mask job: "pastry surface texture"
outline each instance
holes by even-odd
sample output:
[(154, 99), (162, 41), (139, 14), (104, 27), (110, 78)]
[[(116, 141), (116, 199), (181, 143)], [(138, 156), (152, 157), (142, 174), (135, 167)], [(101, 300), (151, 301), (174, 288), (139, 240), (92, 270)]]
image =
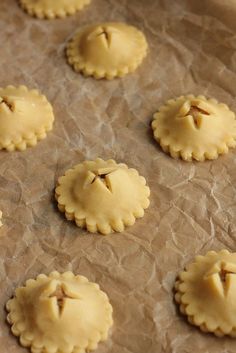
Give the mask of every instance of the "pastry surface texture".
[(143, 33), (135, 27), (122, 23), (110, 22), (112, 23), (103, 23), (96, 25), (88, 26), (79, 31), (72, 39), (69, 43), (67, 49), (67, 55), (69, 64), (73, 66), (74, 70), (78, 72), (82, 72), (85, 76), (93, 76), (97, 79), (103, 79), (101, 78), (112, 79), (118, 77), (122, 77), (129, 73), (134, 72), (141, 63), (147, 54), (148, 45), (145, 37)]
[(39, 140), (41, 140), (45, 138), (48, 131), (52, 130), (54, 118), (53, 110), (51, 105), (48, 101), (45, 96), (41, 95), (38, 90), (30, 90), (24, 86), (15, 87), (13, 86), (9, 86), (5, 88), (0, 88), (0, 149), (5, 149), (8, 151), (20, 150), (22, 151), (29, 147), (35, 146)]
[(219, 252), (211, 251), (204, 256), (197, 256), (194, 262), (187, 266), (185, 271), (181, 272), (176, 282), (175, 287), (176, 292), (175, 299), (179, 305), (181, 313), (187, 316), (189, 322), (194, 325), (199, 326), (203, 332), (209, 332), (213, 333), (217, 336), (229, 335), (236, 338), (236, 253), (231, 253), (225, 249)]
[(60, 177), (58, 181), (58, 185), (55, 192), (59, 210), (65, 213), (67, 219), (75, 221), (77, 226), (85, 228), (91, 232), (99, 232), (103, 234), (108, 234), (114, 232), (122, 232), (126, 226), (130, 226), (135, 223), (135, 219), (143, 217), (144, 211), (149, 205), (149, 200), (150, 190), (146, 183), (145, 178), (139, 175), (135, 169), (128, 168), (126, 164), (118, 164), (113, 160), (107, 160), (97, 159), (94, 161), (86, 161), (67, 171), (64, 176)]
[(113, 323), (112, 316), (112, 307), (106, 294), (101, 290), (97, 284), (88, 281), (86, 277), (67, 272), (61, 274), (55, 271), (47, 275), (41, 274), (35, 279), (29, 279), (24, 286), (16, 289), (14, 298), (8, 301), (6, 306), (9, 313), (7, 319), (11, 326), (11, 329), (14, 335), (19, 337), (21, 345), (25, 347), (30, 347), (32, 353), (84, 353), (91, 350), (95, 350), (99, 342), (107, 339), (109, 330)]
[(186, 96), (182, 96), (176, 99), (169, 100), (166, 104), (162, 106), (154, 116), (152, 124), (155, 139), (157, 140), (163, 150), (168, 153), (174, 158), (181, 158), (187, 161), (195, 160), (200, 161), (216, 159), (219, 155), (228, 153), (229, 147), (236, 147), (236, 122), (235, 113), (230, 110), (228, 106), (213, 99), (208, 99), (203, 96), (197, 96), (190, 95)]
[(34, 16), (41, 19), (46, 18), (46, 19), (63, 18), (69, 15), (72, 15), (78, 11), (83, 9), (84, 6), (89, 4), (91, 0), (18, 0), (21, 6), (29, 15)]

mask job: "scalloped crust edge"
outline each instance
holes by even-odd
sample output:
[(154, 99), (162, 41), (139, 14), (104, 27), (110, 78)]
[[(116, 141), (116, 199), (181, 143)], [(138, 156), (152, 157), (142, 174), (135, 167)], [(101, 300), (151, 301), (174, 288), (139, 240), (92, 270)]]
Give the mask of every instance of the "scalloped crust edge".
[(22, 91), (34, 93), (32, 94), (42, 97), (43, 101), (48, 103), (48, 107), (50, 107), (53, 117), (53, 118), (52, 122), (48, 124), (45, 128), (41, 128), (37, 131), (31, 134), (30, 138), (27, 138), (22, 136), (20, 140), (16, 141), (10, 141), (6, 144), (0, 142), (0, 150), (4, 149), (8, 151), (8, 152), (12, 152), (17, 150), (20, 151), (24, 151), (29, 147), (33, 147), (37, 145), (38, 141), (40, 141), (46, 138), (48, 132), (52, 130), (53, 126), (54, 118), (53, 109), (51, 104), (43, 94), (41, 94), (39, 90), (35, 89), (28, 89), (25, 85), (21, 85), (17, 87), (12, 85), (9, 85), (3, 89), (7, 89), (11, 88), (16, 89), (21, 89)]
[(143, 33), (138, 30), (140, 34), (140, 38), (142, 39), (143, 43), (143, 50), (141, 50), (139, 55), (135, 58), (130, 65), (126, 65), (121, 69), (110, 71), (100, 70), (90, 65), (85, 62), (79, 62), (77, 55), (74, 52), (75, 48), (78, 44), (77, 39), (78, 34), (75, 34), (73, 38), (69, 42), (66, 48), (66, 54), (67, 60), (69, 65), (72, 66), (75, 72), (82, 73), (86, 77), (93, 77), (98, 80), (103, 79), (111, 80), (115, 78), (121, 78), (133, 72), (140, 66), (147, 55), (148, 51), (148, 44), (146, 39)]
[(231, 138), (216, 149), (210, 152), (206, 152), (202, 154), (198, 154), (197, 152), (192, 151), (187, 151), (183, 148), (184, 149), (176, 149), (175, 146), (171, 146), (170, 144), (165, 142), (165, 136), (160, 137), (156, 130), (156, 122), (160, 113), (168, 109), (168, 106), (174, 104), (179, 100), (185, 98), (191, 99), (194, 98), (203, 99), (212, 103), (219, 104), (225, 108), (225, 109), (230, 110), (228, 106), (223, 103), (219, 103), (216, 99), (212, 98), (207, 99), (204, 95), (195, 96), (191, 94), (186, 96), (181, 96), (175, 99), (168, 100), (165, 104), (161, 106), (158, 112), (153, 115), (152, 127), (155, 140), (158, 142), (164, 152), (168, 154), (175, 159), (181, 159), (187, 162), (191, 162), (194, 160), (198, 162), (202, 162), (206, 160), (213, 160), (217, 159), (221, 155), (229, 153), (229, 148), (236, 148), (236, 136)]
[(194, 264), (201, 262), (207, 257), (213, 256), (217, 256), (219, 254), (230, 254), (229, 250), (224, 249), (218, 252), (212, 251), (206, 252), (208, 253), (204, 256), (200, 255), (196, 257), (194, 262), (187, 266), (186, 267), (184, 271), (180, 272), (175, 282), (174, 288), (174, 292), (175, 292), (174, 298), (176, 302), (179, 306), (179, 309), (180, 313), (187, 317), (188, 322), (192, 325), (197, 326), (202, 332), (207, 333), (213, 333), (215, 336), (220, 337), (227, 335), (235, 338), (236, 336), (236, 327), (231, 327), (231, 331), (224, 331), (219, 327), (213, 330), (208, 324), (207, 320), (206, 319), (199, 323), (199, 318), (198, 320), (197, 314), (191, 315), (190, 316), (187, 312), (187, 308), (189, 304), (184, 304), (182, 301), (182, 296), (187, 292), (185, 291), (180, 291), (179, 289), (180, 285), (184, 283), (184, 281), (180, 279), (181, 274), (185, 273), (188, 271), (188, 267)]
[[(57, 203), (58, 208), (60, 212), (65, 214), (66, 219), (70, 221), (74, 221), (79, 228), (87, 229), (91, 233), (100, 233), (104, 235), (111, 234), (115, 232), (123, 232), (126, 227), (134, 225), (136, 219), (144, 217), (144, 210), (148, 208), (150, 203), (149, 199), (150, 191), (149, 187), (146, 185), (146, 181), (144, 177), (140, 176), (135, 169), (129, 168), (131, 170), (137, 175), (138, 174), (142, 181), (144, 186), (149, 189), (149, 193), (145, 200), (145, 204), (141, 205), (131, 214), (125, 219), (121, 220), (121, 219), (116, 221), (115, 219), (113, 223), (104, 223), (100, 224), (96, 223), (91, 224), (87, 221), (86, 217), (81, 219), (76, 218), (74, 211), (70, 209), (69, 213), (66, 209), (70, 207), (64, 203), (58, 201), (61, 195), (57, 189), (60, 185), (59, 179), (57, 185), (55, 191), (55, 196)], [(114, 160), (110, 159), (108, 161), (118, 165)], [(102, 159), (98, 158), (94, 162), (104, 161)], [(75, 168), (70, 168), (66, 173), (71, 171)], [(122, 166), (128, 167), (126, 164), (122, 163)], [(81, 165), (89, 161), (84, 162), (80, 163)]]
[(84, 0), (83, 4), (79, 4), (76, 6), (69, 6), (63, 9), (56, 11), (55, 12), (50, 10), (44, 9), (36, 8), (27, 4), (27, 1), (23, 0), (18, 0), (19, 4), (23, 9), (25, 11), (31, 16), (35, 17), (39, 19), (47, 19), (64, 18), (68, 16), (73, 15), (77, 12), (81, 10), (86, 6), (90, 4), (91, 0)]
[[(57, 272), (59, 271), (52, 271), (48, 276), (44, 274), (40, 274), (34, 279), (30, 279), (26, 281), (25, 287), (29, 286), (33, 282), (39, 281), (42, 279), (50, 277), (56, 279), (62, 277), (65, 279), (69, 279), (73, 277), (76, 277), (80, 279), (80, 282), (88, 283), (96, 289), (103, 297), (105, 302), (106, 299), (105, 307), (109, 315), (108, 319), (106, 323), (106, 327), (101, 331), (97, 331), (96, 338), (89, 340), (87, 347), (83, 348), (79, 347), (73, 347), (70, 353), (85, 353), (89, 350), (92, 351), (98, 348), (98, 342), (103, 342), (108, 339), (109, 330), (113, 323), (112, 315), (113, 309), (109, 301), (107, 294), (101, 290), (99, 284), (91, 282), (85, 277), (80, 275), (74, 275), (74, 272), (69, 271), (62, 273)], [(17, 310), (13, 310), (16, 302), (16, 297), (14, 297), (6, 302), (6, 309), (8, 312), (7, 318), (7, 322), (11, 325), (11, 330), (14, 336), (19, 337), (21, 345), (26, 348), (30, 347), (32, 353), (57, 353), (59, 348), (49, 348), (45, 346), (39, 346), (38, 342), (34, 346), (34, 336), (28, 332), (27, 332), (23, 322), (21, 320), (16, 314)]]

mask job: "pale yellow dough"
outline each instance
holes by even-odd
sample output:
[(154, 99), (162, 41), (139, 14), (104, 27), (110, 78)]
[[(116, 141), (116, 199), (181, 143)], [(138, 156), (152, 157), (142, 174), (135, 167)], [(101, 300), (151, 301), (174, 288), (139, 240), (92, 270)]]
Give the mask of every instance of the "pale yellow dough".
[(187, 316), (190, 323), (194, 325), (199, 326), (202, 331), (207, 332), (211, 332), (218, 336), (228, 335), (236, 337), (236, 253), (231, 253), (225, 249), (219, 252), (211, 251), (204, 256), (197, 256), (194, 263), (187, 266), (186, 270), (180, 273), (179, 278), (176, 282), (175, 287), (176, 291), (175, 298), (180, 307), (180, 311)]
[(236, 147), (236, 121), (234, 112), (230, 111), (227, 105), (218, 102), (214, 99), (208, 99), (203, 96), (196, 97), (192, 95), (182, 96), (174, 100), (170, 100), (163, 106), (159, 110), (154, 116), (152, 124), (155, 139), (157, 140), (164, 151), (168, 153), (174, 158), (182, 158), (183, 160), (190, 161), (194, 159), (198, 161), (203, 161), (206, 159), (215, 159), (221, 154), (227, 153), (230, 147)]
[(5, 88), (0, 88), (0, 149), (5, 149), (9, 151), (19, 150), (23, 151), (28, 147), (35, 146), (38, 140), (42, 140), (46, 137), (46, 133), (52, 129), (54, 118), (53, 110), (51, 104), (47, 101), (46, 97), (42, 95), (36, 90), (30, 90), (24, 86), (15, 87), (13, 86), (9, 86)]
[(107, 340), (109, 328), (112, 326), (112, 307), (106, 294), (101, 290), (97, 284), (89, 282), (87, 278), (68, 272), (61, 274), (55, 271), (48, 276), (41, 274), (35, 279), (29, 279), (24, 287), (17, 287), (14, 298), (8, 301), (6, 307), (9, 312), (7, 319), (11, 325), (11, 329), (14, 335), (19, 337), (22, 346), (31, 348), (32, 353), (84, 353), (90, 350), (95, 350), (99, 342)]
[(93, 76), (97, 79), (105, 78), (108, 79), (112, 79), (116, 77), (122, 77), (129, 73), (134, 72), (139, 65), (140, 65), (147, 54), (148, 45), (144, 34), (135, 27), (122, 23), (117, 23), (103, 23), (96, 25), (88, 26), (79, 31), (72, 39), (69, 43), (67, 49), (68, 63), (72, 65), (75, 71), (81, 72), (86, 76)]
[(45, 18), (49, 19), (53, 19), (57, 17), (59, 18), (63, 18), (69, 15), (73, 15), (76, 12), (82, 9), (85, 5), (89, 4), (91, 0), (18, 0), (23, 9), (29, 14), (36, 17), (41, 19)]
[(124, 164), (118, 164), (113, 160), (105, 161), (101, 159), (97, 159), (94, 161), (87, 161), (77, 165), (72, 169), (68, 170), (65, 175), (58, 180), (58, 186), (55, 191), (59, 209), (61, 212), (65, 212), (67, 220), (75, 220), (77, 226), (86, 228), (91, 232), (99, 232), (103, 234), (108, 234), (114, 231), (118, 232), (122, 232), (126, 226), (130, 226), (134, 224), (136, 218), (143, 217), (144, 211), (149, 205), (149, 199), (150, 191), (146, 184), (145, 178), (139, 175), (135, 169), (130, 169)]

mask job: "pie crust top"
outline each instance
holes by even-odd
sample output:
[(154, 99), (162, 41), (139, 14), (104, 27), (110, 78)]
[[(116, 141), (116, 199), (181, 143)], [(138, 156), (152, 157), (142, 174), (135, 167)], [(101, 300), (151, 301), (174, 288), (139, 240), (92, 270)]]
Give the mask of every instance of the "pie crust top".
[(197, 256), (194, 263), (190, 264), (185, 271), (181, 272), (175, 286), (176, 291), (175, 300), (179, 303), (181, 312), (188, 317), (189, 322), (200, 327), (203, 332), (211, 332), (218, 336), (229, 335), (236, 336), (236, 253), (231, 253), (225, 249), (219, 252), (211, 251), (204, 256)]
[(38, 140), (44, 139), (46, 137), (46, 133), (52, 129), (54, 118), (53, 110), (51, 104), (47, 101), (46, 97), (42, 95), (36, 90), (30, 90), (24, 86), (15, 87), (13, 86), (9, 86), (5, 88), (0, 88), (0, 149), (5, 149), (9, 151), (20, 150), (24, 150), (29, 146), (35, 146)]
[(39, 275), (35, 280), (31, 279), (27, 281), (25, 286), (16, 289), (14, 298), (8, 301), (6, 306), (9, 313), (7, 317), (8, 322), (12, 325), (11, 330), (15, 336), (19, 336), (21, 345), (31, 348), (32, 353), (84, 353), (90, 350), (96, 349), (99, 342), (107, 340), (109, 328), (112, 326), (112, 307), (109, 302), (107, 295), (101, 290), (97, 284), (89, 282), (87, 278), (68, 272), (61, 274), (55, 271), (47, 276), (43, 274)]
[(90, 3), (91, 0), (19, 0), (20, 4), (25, 11), (32, 16), (36, 17), (41, 18), (53, 19), (57, 17), (62, 18), (71, 15), (80, 10), (86, 5)]
[(87, 228), (91, 232), (95, 232), (99, 231), (103, 234), (108, 234), (114, 231), (119, 232), (123, 231), (125, 227), (135, 224), (135, 218), (143, 217), (144, 211), (149, 205), (149, 199), (150, 191), (146, 183), (145, 178), (139, 175), (135, 169), (130, 169), (124, 164), (118, 164), (113, 160), (105, 161), (101, 159), (97, 159), (94, 161), (86, 161), (67, 171), (58, 181), (58, 185), (56, 189), (56, 198), (58, 202), (59, 211), (65, 212), (67, 220), (74, 220), (79, 227)]
[(203, 161), (206, 159), (216, 159), (218, 155), (227, 153), (230, 147), (236, 147), (236, 121), (234, 112), (230, 111), (227, 105), (218, 102), (214, 99), (208, 99), (203, 96), (197, 96), (190, 95), (188, 96), (182, 96), (174, 100), (170, 100), (163, 106), (159, 110), (154, 116), (152, 124), (155, 139), (159, 142), (163, 150), (168, 153), (174, 158), (180, 157), (184, 160), (190, 161), (194, 159), (198, 161)]
[(108, 79), (112, 79), (116, 77), (121, 77), (136, 70), (136, 68), (140, 65), (147, 53), (148, 45), (145, 37), (143, 33), (135, 27), (122, 23), (110, 22), (112, 23), (103, 23), (96, 25), (88, 26), (79, 31), (72, 39), (69, 43), (67, 49), (68, 62), (74, 67), (75, 71), (80, 72), (87, 76), (93, 76), (98, 79), (104, 78)]

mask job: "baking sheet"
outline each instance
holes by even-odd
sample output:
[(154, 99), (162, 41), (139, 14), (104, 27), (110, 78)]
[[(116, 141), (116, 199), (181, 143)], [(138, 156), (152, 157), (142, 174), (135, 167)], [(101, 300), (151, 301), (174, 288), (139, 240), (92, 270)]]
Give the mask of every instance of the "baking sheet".
[[(18, 6), (15, 0), (0, 0), (0, 34), (1, 44), (0, 69), (1, 87), (10, 84), (25, 84), (30, 87), (41, 89), (53, 104), (56, 118), (54, 129), (47, 138), (35, 147), (24, 152), (14, 153), (0, 152), (0, 207), (4, 215), (4, 225), (0, 230), (0, 346), (1, 353), (23, 353), (27, 351), (19, 346), (17, 341), (10, 333), (6, 323), (4, 305), (18, 285), (42, 272), (73, 270), (98, 283), (109, 296), (114, 309), (114, 326), (109, 341), (100, 345), (96, 353), (175, 353), (210, 352), (219, 353), (236, 351), (236, 340), (228, 338), (219, 339), (201, 332), (189, 325), (178, 313), (173, 301), (172, 289), (176, 275), (197, 254), (205, 254), (208, 250), (226, 248), (235, 252), (236, 238), (236, 150), (215, 161), (202, 163), (188, 163), (173, 160), (162, 152), (153, 139), (150, 124), (152, 114), (168, 99), (187, 93), (202, 94), (214, 97), (227, 104), (236, 112), (236, 77), (236, 2), (232, 0), (118, 0), (92, 0), (90, 6), (76, 15), (63, 20), (47, 21), (34, 19), (24, 13)], [(93, 235), (79, 229), (73, 223), (67, 222), (57, 210), (53, 195), (56, 180), (69, 168), (85, 159), (93, 159), (97, 157), (113, 158), (139, 170), (140, 174), (145, 176), (151, 189), (151, 205), (141, 220), (121, 234), (114, 234), (110, 236)], [(83, 78), (67, 65), (64, 54), (65, 43), (78, 28), (90, 23), (115, 20), (124, 21), (137, 26), (146, 34), (150, 48), (149, 56), (137, 72), (122, 79), (109, 82)]]

